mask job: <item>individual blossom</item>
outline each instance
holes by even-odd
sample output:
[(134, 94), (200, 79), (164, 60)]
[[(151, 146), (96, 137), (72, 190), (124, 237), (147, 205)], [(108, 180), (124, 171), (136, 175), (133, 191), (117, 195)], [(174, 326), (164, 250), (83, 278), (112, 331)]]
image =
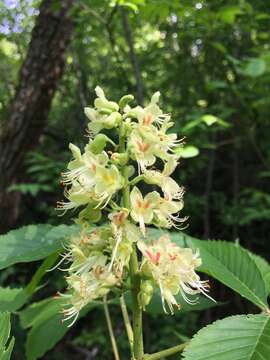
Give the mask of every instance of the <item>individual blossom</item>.
[(183, 229), (182, 225), (187, 219), (187, 217), (182, 218), (179, 216), (179, 212), (183, 209), (184, 205), (184, 201), (176, 201), (165, 198), (159, 197), (159, 201), (154, 210), (154, 224), (155, 224), (160, 227), (169, 228), (173, 227), (177, 229)]
[(141, 268), (142, 273), (158, 287), (161, 294), (163, 309), (167, 313), (166, 305), (167, 305), (171, 313), (174, 314), (174, 307), (180, 307), (176, 299), (176, 295), (181, 294), (184, 300), (191, 305), (195, 300), (188, 297), (201, 293), (208, 297), (210, 296), (207, 293), (209, 289), (207, 281), (201, 281), (199, 276), (195, 270), (200, 266), (201, 262), (198, 251), (194, 253), (190, 248), (181, 248), (169, 240), (169, 235), (165, 235), (148, 245), (143, 242), (139, 242), (138, 246), (143, 255), (143, 258)]
[(156, 159), (155, 154), (156, 141), (147, 139), (135, 129), (131, 132), (128, 143), (128, 147), (130, 151), (131, 157), (134, 160), (138, 163), (138, 169), (139, 173), (145, 171), (147, 167), (151, 166), (155, 163)]
[(171, 156), (165, 164), (162, 172), (155, 170), (146, 170), (144, 173), (144, 179), (146, 183), (150, 184), (154, 184), (160, 186), (164, 194), (164, 197), (169, 200), (177, 199), (178, 200), (182, 200), (184, 193), (184, 189), (173, 179), (170, 176), (174, 171), (178, 163), (178, 162), (174, 156)]
[(107, 100), (102, 89), (100, 87), (96, 87), (95, 90), (98, 97), (94, 102), (95, 108), (85, 107), (84, 111), (87, 117), (90, 121), (88, 127), (90, 134), (95, 134), (99, 133), (103, 129), (111, 129), (117, 126), (121, 120), (122, 117), (120, 113), (118, 112), (119, 108), (118, 104), (112, 101)]
[(96, 173), (95, 180), (96, 181), (95, 188), (95, 193), (99, 201), (98, 207), (103, 204), (104, 208), (110, 200), (114, 193), (121, 189), (124, 185), (124, 181), (118, 169), (115, 165), (111, 165), (108, 169), (99, 165), (96, 169)]
[(117, 271), (123, 272), (124, 267), (128, 267), (129, 262), (131, 254), (133, 250), (133, 244), (140, 240), (140, 233), (137, 227), (128, 220), (127, 220), (129, 213), (128, 209), (123, 208), (122, 210), (112, 212), (109, 216), (111, 223), (111, 227), (113, 236), (109, 239), (112, 246), (112, 253), (111, 258), (110, 269), (114, 268)]
[[(173, 155), (175, 159), (180, 156), (176, 154), (175, 149), (182, 145), (182, 140), (177, 138), (177, 134), (173, 133), (166, 133), (173, 126), (173, 122), (170, 121), (170, 115), (161, 113), (162, 112), (156, 103), (158, 101), (159, 93), (153, 94), (153, 96), (150, 104), (144, 108), (138, 106), (132, 109), (128, 108), (127, 112), (125, 116), (129, 116), (133, 118), (136, 118), (137, 122), (132, 122), (130, 127), (131, 129), (128, 144), (128, 148), (130, 152), (131, 158), (137, 161), (139, 167), (139, 171), (144, 172), (155, 163), (157, 157), (164, 161), (168, 161)], [(124, 121), (130, 121), (129, 117)]]
[(68, 201), (68, 202), (58, 202), (58, 208), (65, 210), (76, 208), (83, 205), (92, 204), (93, 209), (102, 206), (105, 207), (112, 197), (123, 185), (123, 179), (118, 169), (115, 165), (109, 165), (109, 160), (108, 156), (104, 151), (99, 154), (95, 154), (90, 151), (88, 146), (85, 147), (85, 151), (82, 155), (80, 151), (75, 145), (70, 144), (70, 148), (73, 154), (74, 158), (68, 165), (68, 171), (62, 174), (63, 178), (63, 184), (67, 186), (64, 194)]
[(136, 118), (138, 121), (140, 125), (149, 126), (153, 124), (161, 124), (166, 120), (168, 119), (169, 115), (167, 114), (163, 114), (162, 110), (160, 108), (157, 104), (159, 100), (160, 94), (160, 92), (155, 92), (157, 93), (154, 93), (149, 104), (145, 107), (137, 106), (134, 108), (130, 108), (128, 105), (125, 109), (125, 116), (128, 117)]
[(72, 326), (77, 319), (82, 308), (94, 300), (104, 297), (109, 291), (119, 283), (119, 279), (110, 270), (109, 272), (108, 265), (103, 264), (99, 265), (93, 268), (93, 270), (82, 275), (73, 274), (66, 278), (68, 285), (68, 292), (60, 295), (67, 301), (67, 308), (63, 312), (65, 317), (65, 321), (72, 319), (72, 321), (69, 325), (69, 327)]
[(152, 222), (154, 215), (154, 210), (159, 201), (160, 195), (155, 191), (148, 193), (144, 198), (140, 191), (137, 187), (134, 187), (130, 194), (131, 212), (130, 214), (134, 221), (139, 223), (140, 229), (145, 237), (145, 224), (149, 224)]
[(178, 139), (178, 137), (176, 133), (167, 132), (174, 124), (173, 122), (169, 121), (165, 121), (161, 126), (158, 131), (157, 137), (158, 137), (157, 145), (156, 150), (156, 156), (165, 161), (168, 161), (173, 154), (175, 158), (179, 158), (180, 156), (176, 151), (178, 148), (183, 146), (183, 139)]

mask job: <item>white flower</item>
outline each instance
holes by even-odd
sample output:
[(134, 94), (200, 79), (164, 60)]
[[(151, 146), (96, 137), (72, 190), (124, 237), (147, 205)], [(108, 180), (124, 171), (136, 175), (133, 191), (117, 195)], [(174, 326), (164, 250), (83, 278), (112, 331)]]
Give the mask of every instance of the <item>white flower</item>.
[(130, 193), (131, 211), (131, 216), (135, 222), (139, 222), (140, 228), (145, 237), (145, 224), (149, 224), (152, 222), (154, 215), (154, 210), (158, 202), (160, 195), (155, 191), (147, 194), (144, 199), (140, 191), (137, 187), (134, 187)]
[(120, 113), (118, 112), (119, 108), (118, 104), (112, 101), (107, 100), (102, 89), (100, 87), (96, 87), (95, 90), (98, 97), (94, 102), (95, 108), (86, 107), (84, 110), (85, 114), (90, 121), (88, 127), (90, 134), (95, 134), (99, 133), (103, 129), (110, 129), (118, 126), (122, 118)]
[(169, 228), (173, 227), (177, 229), (183, 229), (182, 225), (181, 224), (187, 220), (187, 217), (181, 218), (177, 213), (183, 209), (184, 203), (183, 201), (175, 201), (160, 197), (157, 205), (154, 210), (154, 222), (157, 226), (162, 227)]
[(166, 303), (172, 315), (174, 312), (174, 307), (179, 307), (175, 296), (180, 293), (186, 302), (191, 304), (195, 301), (188, 298), (189, 295), (193, 295), (201, 293), (208, 297), (208, 282), (200, 280), (199, 276), (195, 271), (197, 267), (202, 263), (198, 252), (194, 253), (190, 248), (180, 248), (174, 243), (170, 241), (169, 237), (167, 235), (160, 237), (160, 238), (149, 245), (147, 245), (143, 242), (139, 242), (138, 246), (143, 255), (143, 259), (141, 267), (141, 271), (146, 273), (146, 274), (160, 289), (163, 307), (164, 311), (167, 312)]
[(165, 164), (164, 167), (164, 171), (160, 172), (156, 170), (146, 170), (144, 173), (144, 180), (149, 184), (154, 184), (160, 186), (163, 192), (166, 199), (170, 200), (174, 199), (181, 200), (184, 194), (184, 189), (178, 185), (178, 183), (173, 179), (170, 176), (174, 171), (178, 163), (175, 157), (171, 156)]

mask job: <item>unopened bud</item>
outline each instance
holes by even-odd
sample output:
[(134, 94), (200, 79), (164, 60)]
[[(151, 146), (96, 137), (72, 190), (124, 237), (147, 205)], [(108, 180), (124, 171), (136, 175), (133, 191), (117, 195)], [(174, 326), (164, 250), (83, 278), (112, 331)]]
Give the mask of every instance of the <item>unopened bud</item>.
[(111, 158), (112, 162), (117, 165), (121, 165), (122, 166), (127, 164), (128, 160), (128, 155), (125, 153), (112, 153)]
[(152, 298), (153, 294), (153, 286), (151, 282), (149, 281), (142, 281), (141, 284), (141, 289), (138, 295), (138, 301), (140, 306), (144, 311), (145, 309), (145, 308), (150, 302)]
[(108, 137), (106, 135), (102, 134), (99, 134), (95, 136), (95, 137), (90, 143), (88, 147), (91, 152), (95, 154), (98, 154), (102, 152), (105, 147), (107, 142), (108, 142), (115, 146), (114, 142)]
[(134, 99), (134, 96), (129, 94), (130, 95), (126, 95), (121, 98), (119, 102), (119, 106), (121, 110), (124, 109), (125, 106)]
[(110, 129), (119, 125), (120, 122), (122, 117), (121, 118), (121, 114), (118, 112), (112, 112), (106, 119), (104, 122), (104, 128), (109, 129)]

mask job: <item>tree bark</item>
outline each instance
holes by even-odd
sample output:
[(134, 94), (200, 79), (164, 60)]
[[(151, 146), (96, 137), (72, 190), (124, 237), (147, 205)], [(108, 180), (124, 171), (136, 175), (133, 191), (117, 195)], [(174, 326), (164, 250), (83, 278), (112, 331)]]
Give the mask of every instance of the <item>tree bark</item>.
[(58, 83), (63, 73), (65, 62), (64, 53), (70, 41), (72, 30), (72, 20), (69, 13), (73, 4), (73, 0), (43, 0), (40, 7), (40, 12), (33, 29), (31, 39), (26, 57), (20, 71), (17, 89), (13, 100), (10, 106), (9, 115), (7, 119), (0, 130), (0, 232), (4, 232), (13, 226), (18, 216), (18, 210), (19, 194), (8, 192), (9, 186), (20, 180), (21, 176), (23, 159), (28, 151), (38, 144), (40, 136), (45, 126), (53, 97)]
[(139, 64), (134, 47), (134, 43), (132, 31), (131, 27), (129, 23), (128, 15), (125, 9), (121, 8), (123, 26), (124, 34), (129, 50), (129, 55), (131, 64), (133, 68), (136, 82), (136, 98), (137, 102), (141, 105), (143, 105), (144, 100), (143, 87), (143, 83)]

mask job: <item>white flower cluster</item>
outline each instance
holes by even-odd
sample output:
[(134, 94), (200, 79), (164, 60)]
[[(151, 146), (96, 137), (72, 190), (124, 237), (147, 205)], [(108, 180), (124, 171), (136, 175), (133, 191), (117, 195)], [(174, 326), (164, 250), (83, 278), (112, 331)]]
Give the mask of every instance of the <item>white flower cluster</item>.
[[(171, 176), (178, 164), (179, 154), (178, 148), (182, 145), (176, 134), (167, 131), (173, 126), (170, 115), (164, 114), (158, 105), (159, 92), (155, 93), (146, 107), (137, 106), (132, 108), (128, 103), (134, 98), (129, 95), (123, 97), (118, 103), (107, 100), (102, 89), (96, 87), (97, 98), (94, 103), (94, 108), (85, 107), (85, 113), (89, 120), (88, 129), (90, 136), (82, 154), (77, 146), (70, 144), (73, 159), (68, 165), (68, 171), (62, 174), (65, 187), (65, 196), (68, 201), (58, 203), (58, 208), (62, 210), (81, 208), (77, 221), (84, 227), (79, 237), (73, 238), (64, 259), (72, 262), (67, 275), (68, 291), (64, 294), (70, 306), (65, 312), (67, 319), (76, 319), (82, 307), (91, 301), (102, 297), (113, 288), (121, 288), (128, 276), (130, 255), (138, 246), (143, 256), (140, 270), (147, 273), (148, 281), (141, 281), (140, 304), (144, 308), (151, 298), (155, 285), (160, 289), (163, 304), (167, 303), (171, 312), (177, 303), (173, 295), (180, 293), (189, 301), (185, 294), (205, 293), (206, 287), (194, 271), (200, 262), (198, 254), (193, 254), (191, 250), (178, 248), (166, 238), (162, 237), (151, 245), (147, 245), (146, 224), (168, 229), (174, 227), (178, 229), (186, 219), (178, 216), (184, 205), (183, 200), (184, 191)], [(151, 191), (144, 196), (138, 186), (139, 181), (159, 187), (160, 191)], [(92, 229), (91, 225), (103, 219), (106, 212), (109, 223)], [(161, 163), (161, 171), (152, 166)], [(118, 143), (113, 142), (116, 134), (119, 138)]]
[(86, 226), (78, 236), (72, 237), (66, 253), (62, 260), (69, 260), (71, 266), (66, 271), (70, 272), (66, 279), (68, 284), (69, 292), (60, 295), (67, 299), (68, 308), (64, 310), (66, 320), (73, 318), (70, 326), (75, 322), (79, 315), (80, 310), (86, 305), (92, 301), (103, 297), (113, 288), (120, 286), (130, 259), (133, 242), (138, 242), (140, 238), (140, 233), (137, 227), (126, 219), (126, 211), (121, 211), (110, 215), (111, 223), (92, 229)]

